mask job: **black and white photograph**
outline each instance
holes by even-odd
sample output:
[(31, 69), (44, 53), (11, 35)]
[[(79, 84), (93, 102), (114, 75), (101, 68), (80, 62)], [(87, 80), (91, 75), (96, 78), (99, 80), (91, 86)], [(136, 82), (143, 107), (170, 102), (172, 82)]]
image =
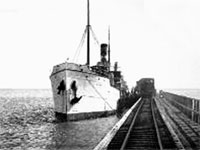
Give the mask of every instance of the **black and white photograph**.
[(196, 0), (58, 0), (0, 0), (0, 150), (159, 150), (200, 150), (200, 145), (200, 8), (200, 1)]

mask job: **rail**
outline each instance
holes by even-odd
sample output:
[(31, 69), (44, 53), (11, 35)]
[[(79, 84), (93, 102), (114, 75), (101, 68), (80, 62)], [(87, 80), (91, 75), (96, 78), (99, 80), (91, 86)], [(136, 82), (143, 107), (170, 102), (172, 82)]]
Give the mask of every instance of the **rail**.
[(136, 112), (135, 117), (134, 115), (133, 121), (132, 121), (128, 131), (125, 138), (121, 147), (120, 150), (124, 150), (127, 143), (128, 139), (130, 135), (130, 133), (132, 129), (135, 122), (137, 116), (141, 108), (144, 103), (144, 100), (140, 105)]
[[(120, 150), (124, 150), (127, 143), (129, 139), (130, 134), (133, 129), (133, 127), (136, 122), (136, 118), (137, 118), (140, 111), (141, 111), (143, 104), (144, 106), (144, 100), (140, 105), (136, 112), (136, 113), (132, 121), (127, 133), (122, 145), (120, 149)], [(156, 134), (160, 150), (163, 150), (162, 142), (161, 142), (159, 130), (157, 124), (154, 113), (154, 109), (153, 107), (152, 100), (149, 101), (151, 101), (150, 104), (151, 111), (153, 119), (153, 122), (156, 130)]]
[(193, 108), (190, 108), (180, 103), (175, 101), (169, 100), (171, 103), (174, 103), (189, 111), (193, 112), (199, 115), (200, 115), (200, 112), (197, 111), (192, 109)]
[(108, 145), (116, 134), (117, 132), (127, 119), (130, 115), (131, 113), (137, 106), (141, 101), (141, 97), (125, 114), (124, 115), (116, 124), (106, 135), (93, 150), (100, 150), (107, 149), (107, 147)]
[(177, 149), (175, 142), (172, 137), (164, 121), (159, 113), (158, 109), (155, 102), (153, 98), (142, 98), (141, 102), (138, 106), (132, 113), (132, 118), (130, 115), (128, 123), (127, 123), (120, 128), (116, 135), (111, 141), (108, 146), (108, 149), (117, 149), (121, 150), (128, 149), (161, 149), (159, 150), (168, 149)]
[(156, 130), (157, 135), (156, 133), (158, 141), (160, 149), (161, 150), (163, 150), (163, 148), (161, 140), (159, 131), (157, 123), (155, 117), (153, 106), (152, 102), (154, 101), (151, 101), (151, 109), (154, 123)]

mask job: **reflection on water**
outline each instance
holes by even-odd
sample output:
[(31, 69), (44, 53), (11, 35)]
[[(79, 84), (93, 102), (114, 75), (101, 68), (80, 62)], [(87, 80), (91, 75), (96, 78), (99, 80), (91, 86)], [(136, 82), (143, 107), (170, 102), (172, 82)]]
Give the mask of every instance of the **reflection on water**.
[(76, 149), (74, 150), (83, 149), (91, 149), (97, 145), (97, 144), (102, 138), (112, 127), (118, 120), (117, 117), (113, 116), (104, 118), (100, 118), (96, 119), (79, 121), (75, 122), (55, 123), (54, 122), (53, 102), (51, 96), (51, 92), (48, 90), (0, 90), (0, 149)]

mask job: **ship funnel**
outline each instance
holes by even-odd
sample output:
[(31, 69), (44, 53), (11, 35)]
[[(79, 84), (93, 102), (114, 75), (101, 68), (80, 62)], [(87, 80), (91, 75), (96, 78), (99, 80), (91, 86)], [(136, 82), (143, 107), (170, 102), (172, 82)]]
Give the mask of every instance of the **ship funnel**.
[(101, 62), (105, 63), (106, 61), (107, 63), (106, 57), (107, 53), (107, 49), (108, 45), (103, 43), (102, 45), (101, 43)]
[(103, 43), (102, 45), (101, 43), (101, 56), (104, 57), (107, 55), (107, 49), (108, 45)]

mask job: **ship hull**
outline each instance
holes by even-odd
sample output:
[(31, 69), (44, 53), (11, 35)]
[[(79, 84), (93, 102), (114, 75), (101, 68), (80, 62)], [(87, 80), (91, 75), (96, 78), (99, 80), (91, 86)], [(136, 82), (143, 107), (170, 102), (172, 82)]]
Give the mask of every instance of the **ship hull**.
[(52, 74), (50, 77), (52, 86), (53, 97), (54, 103), (54, 107), (56, 118), (61, 119), (74, 120), (78, 120), (105, 116), (109, 115), (114, 114), (117, 106), (117, 102), (120, 97), (119, 90), (115, 88), (110, 85), (110, 81), (108, 78), (100, 76), (91, 71), (87, 66), (83, 66), (72, 63), (63, 63), (65, 64), (58, 65), (54, 67)]

